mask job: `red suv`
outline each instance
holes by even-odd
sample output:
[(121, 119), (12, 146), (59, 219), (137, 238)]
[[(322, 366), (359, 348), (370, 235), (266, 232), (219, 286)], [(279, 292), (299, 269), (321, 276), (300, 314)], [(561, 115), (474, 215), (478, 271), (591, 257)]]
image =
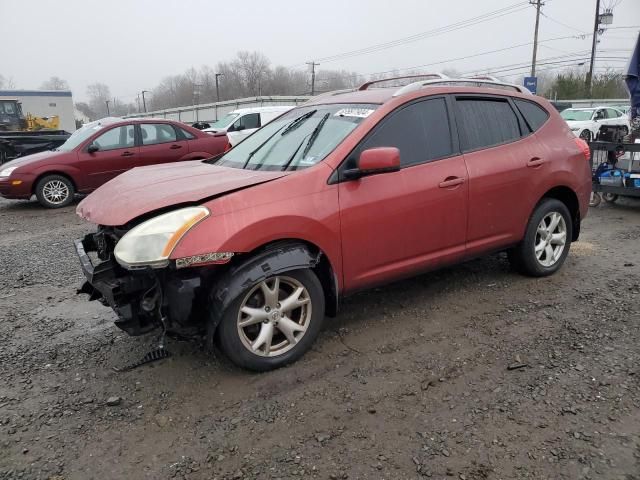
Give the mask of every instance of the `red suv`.
[(336, 316), (340, 299), (347, 294), (497, 251), (507, 251), (515, 269), (532, 276), (548, 276), (560, 268), (587, 212), (591, 188), (588, 145), (574, 135), (550, 103), (520, 87), (491, 81), (438, 79), (414, 82), (402, 88), (374, 88), (368, 83), (358, 90), (321, 96), (278, 117), (219, 158), (182, 164), (150, 167), (123, 174), (79, 203), (77, 214), (99, 226), (97, 232), (75, 242), (86, 279), (82, 291), (112, 307), (118, 315), (117, 325), (134, 336), (158, 329), (182, 333), (205, 334), (239, 366), (260, 371), (279, 367), (300, 357), (315, 340), (326, 315)]
[(226, 136), (213, 136), (181, 123), (162, 119), (126, 120), (115, 118), (106, 118), (86, 125), (74, 132), (65, 143), (55, 150), (33, 154), (11, 161), (0, 166), (0, 196), (11, 199), (29, 199), (34, 194), (43, 206), (53, 208), (66, 207), (73, 199), (74, 193), (88, 193), (120, 174), (135, 167), (179, 161), (209, 158), (223, 152), (228, 144)]

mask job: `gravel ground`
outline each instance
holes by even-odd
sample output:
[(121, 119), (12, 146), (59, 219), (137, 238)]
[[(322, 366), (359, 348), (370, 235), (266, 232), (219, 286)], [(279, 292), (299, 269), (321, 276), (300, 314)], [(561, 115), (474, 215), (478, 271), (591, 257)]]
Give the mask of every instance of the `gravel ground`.
[(294, 365), (268, 374), (249, 374), (212, 355), (199, 344), (169, 341), (173, 357), (121, 374), (111, 368), (137, 361), (153, 346), (154, 337), (130, 338), (113, 326), (113, 312), (74, 293), (82, 279), (71, 241), (93, 229), (74, 215), (75, 206), (55, 211), (43, 211), (36, 203), (0, 201), (0, 479), (241, 479), (245, 478), (394, 479), (640, 479), (640, 201), (627, 200), (593, 209), (584, 224), (581, 241), (573, 245), (565, 267), (551, 279), (528, 279), (511, 272), (503, 255), (496, 255), (348, 298), (338, 319), (330, 319), (311, 352)]

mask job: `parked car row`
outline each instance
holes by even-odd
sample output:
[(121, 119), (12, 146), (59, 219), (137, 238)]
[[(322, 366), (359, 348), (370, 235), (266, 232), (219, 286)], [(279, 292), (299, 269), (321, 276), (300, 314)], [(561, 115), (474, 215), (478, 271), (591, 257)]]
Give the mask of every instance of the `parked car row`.
[[(514, 268), (533, 277), (554, 274), (563, 263), (586, 215), (592, 186), (588, 144), (575, 136), (551, 104), (519, 87), (490, 80), (448, 79), (419, 81), (399, 88), (375, 88), (374, 81), (355, 91), (322, 96), (277, 117), (218, 158), (142, 168), (125, 173), (97, 189), (77, 206), (78, 215), (96, 225), (96, 232), (74, 242), (87, 281), (81, 290), (115, 310), (117, 326), (135, 336), (158, 329), (190, 335), (202, 334), (241, 367), (262, 371), (276, 368), (298, 359), (313, 344), (326, 315), (336, 316), (341, 298), (351, 293), (492, 252), (507, 251)], [(142, 141), (139, 124), (134, 138)]]

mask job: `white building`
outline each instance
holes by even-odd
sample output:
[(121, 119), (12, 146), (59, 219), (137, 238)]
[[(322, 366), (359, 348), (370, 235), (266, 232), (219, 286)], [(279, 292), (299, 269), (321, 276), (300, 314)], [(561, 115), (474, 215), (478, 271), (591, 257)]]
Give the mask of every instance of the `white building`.
[(31, 114), (38, 117), (49, 117), (55, 115), (59, 115), (60, 125), (60, 129), (72, 132), (76, 130), (75, 123), (74, 106), (71, 91), (59, 90), (61, 91), (47, 90), (0, 90), (0, 100), (5, 99), (16, 99), (21, 102), (22, 108), (24, 115)]

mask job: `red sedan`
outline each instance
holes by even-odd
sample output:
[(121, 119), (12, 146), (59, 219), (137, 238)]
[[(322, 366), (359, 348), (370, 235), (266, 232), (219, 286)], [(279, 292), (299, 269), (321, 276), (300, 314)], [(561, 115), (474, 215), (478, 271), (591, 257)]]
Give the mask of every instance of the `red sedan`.
[(160, 119), (125, 119), (107, 118), (85, 125), (77, 131), (58, 149), (26, 156), (4, 164), (0, 168), (0, 196), (11, 199), (30, 199), (34, 194), (42, 205), (49, 208), (64, 207), (71, 202), (75, 193), (89, 193), (118, 175), (135, 167), (189, 160), (204, 159), (222, 153), (227, 145), (227, 136), (213, 136), (182, 123)]

